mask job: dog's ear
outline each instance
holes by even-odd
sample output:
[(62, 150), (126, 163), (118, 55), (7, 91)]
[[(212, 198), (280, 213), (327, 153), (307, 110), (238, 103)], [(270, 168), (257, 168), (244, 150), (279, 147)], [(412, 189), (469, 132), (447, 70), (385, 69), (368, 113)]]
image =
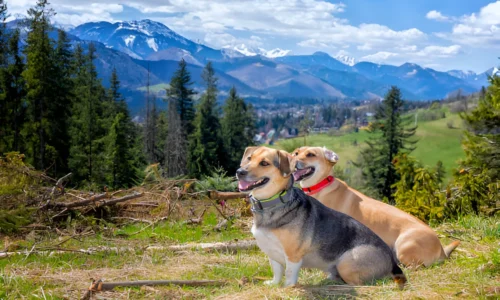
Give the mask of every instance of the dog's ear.
[(326, 160), (335, 165), (338, 161), (339, 159), (338, 155), (334, 152), (330, 150), (325, 147), (323, 147), (323, 152)]
[(296, 165), (297, 159), (290, 154), (285, 151), (281, 150), (277, 150), (277, 156), (274, 162), (275, 166), (279, 169), (283, 176), (284, 177), (286, 177), (292, 174), (295, 169)]
[(251, 146), (253, 147), (248, 147), (246, 148), (241, 161), (240, 165), (242, 165), (246, 162), (248, 161), (248, 157), (258, 148), (260, 148), (257, 146)]
[(297, 156), (298, 155), (298, 151), (303, 147), (298, 147), (300, 148), (297, 148), (291, 152), (292, 157), (293, 156)]

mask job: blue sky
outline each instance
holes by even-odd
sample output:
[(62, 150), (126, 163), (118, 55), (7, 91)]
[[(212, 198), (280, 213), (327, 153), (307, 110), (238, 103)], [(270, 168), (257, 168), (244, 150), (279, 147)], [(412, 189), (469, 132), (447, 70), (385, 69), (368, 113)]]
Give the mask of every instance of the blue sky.
[[(472, 70), (480, 73), (500, 63), (500, 0), (346, 0), (342, 2), (325, 0), (241, 0), (237, 1), (217, 0), (132, 0), (123, 1), (103, 0), (78, 1), (70, 0), (51, 0), (53, 7), (58, 13), (55, 18), (58, 23), (76, 25), (91, 21), (107, 21), (134, 20), (147, 18), (161, 22), (186, 37), (216, 48), (242, 46), (253, 48), (261, 47), (268, 50), (278, 48), (289, 50), (294, 54), (309, 54), (319, 50), (333, 55), (347, 55), (361, 60), (398, 65), (408, 61), (443, 71), (453, 69)], [(36, 0), (7, 1), (11, 14), (24, 13)]]

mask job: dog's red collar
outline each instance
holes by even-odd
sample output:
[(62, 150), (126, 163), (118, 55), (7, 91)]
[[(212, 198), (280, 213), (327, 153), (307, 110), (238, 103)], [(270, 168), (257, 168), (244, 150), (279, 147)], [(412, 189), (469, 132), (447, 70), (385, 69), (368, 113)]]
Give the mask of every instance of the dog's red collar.
[(308, 195), (312, 195), (319, 192), (320, 191), (335, 181), (334, 177), (330, 175), (328, 177), (321, 181), (317, 184), (310, 187), (304, 188), (301, 189)]

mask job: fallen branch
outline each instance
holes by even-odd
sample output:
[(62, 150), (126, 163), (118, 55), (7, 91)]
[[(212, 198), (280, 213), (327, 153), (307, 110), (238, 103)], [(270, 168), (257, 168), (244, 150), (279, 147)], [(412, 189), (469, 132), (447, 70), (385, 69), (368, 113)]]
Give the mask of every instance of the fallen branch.
[(95, 204), (95, 202), (100, 201), (99, 206), (111, 205), (141, 197), (145, 194), (134, 192), (133, 194), (129, 195), (119, 198), (108, 200), (103, 200), (109, 197), (109, 193), (104, 193), (95, 195), (85, 200), (68, 203), (60, 203), (48, 204), (49, 207), (70, 209), (78, 207), (87, 206), (91, 204)]
[(96, 292), (103, 291), (108, 291), (113, 289), (116, 287), (146, 286), (167, 285), (189, 286), (193, 287), (206, 286), (222, 286), (228, 283), (224, 281), (212, 280), (143, 280), (137, 281), (115, 282), (104, 282), (101, 280), (93, 280), (88, 290), (81, 299), (86, 300), (91, 299), (92, 294)]
[[(106, 247), (106, 246), (84, 249), (74, 249), (56, 248), (50, 249), (46, 248), (42, 250), (35, 250), (30, 252), (33, 254), (50, 255), (62, 254), (70, 252), (90, 255), (101, 252), (113, 252), (117, 253), (124, 252), (137, 252), (138, 250), (149, 251), (167, 251), (180, 252), (194, 250), (200, 250), (208, 252), (215, 251), (233, 253), (239, 250), (248, 250), (257, 249), (257, 245), (255, 240), (242, 240), (244, 241), (230, 242), (204, 243), (163, 246), (149, 246), (141, 249), (130, 247)], [(5, 252), (0, 252), (0, 258), (5, 258), (17, 255), (27, 255), (30, 251), (26, 250), (27, 251)]]
[(197, 250), (201, 250), (209, 252), (212, 251), (231, 252), (235, 252), (238, 250), (242, 250), (257, 249), (257, 245), (255, 240), (242, 240), (244, 241), (232, 242), (228, 242), (206, 243), (190, 244), (180, 245), (174, 245), (166, 247), (159, 247), (151, 246), (146, 249), (149, 250), (162, 250), (166, 248), (166, 250), (175, 251)]
[(248, 193), (238, 192), (227, 192), (211, 191), (207, 191), (209, 198), (215, 200), (226, 200), (237, 199), (248, 198)]

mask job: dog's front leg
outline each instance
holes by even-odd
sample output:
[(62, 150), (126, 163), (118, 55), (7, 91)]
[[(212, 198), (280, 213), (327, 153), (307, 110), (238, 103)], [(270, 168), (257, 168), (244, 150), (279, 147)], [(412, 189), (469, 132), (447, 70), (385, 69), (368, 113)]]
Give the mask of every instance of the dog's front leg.
[(273, 274), (273, 278), (274, 279), (270, 280), (263, 282), (268, 285), (277, 285), (279, 284), (284, 273), (284, 266), (278, 262), (270, 258), (269, 259), (272, 268)]
[(301, 260), (297, 262), (293, 262), (288, 259), (288, 256), (286, 259), (285, 281), (285, 287), (292, 286), (296, 284), (298, 280), (299, 272), (303, 262), (302, 258)]

